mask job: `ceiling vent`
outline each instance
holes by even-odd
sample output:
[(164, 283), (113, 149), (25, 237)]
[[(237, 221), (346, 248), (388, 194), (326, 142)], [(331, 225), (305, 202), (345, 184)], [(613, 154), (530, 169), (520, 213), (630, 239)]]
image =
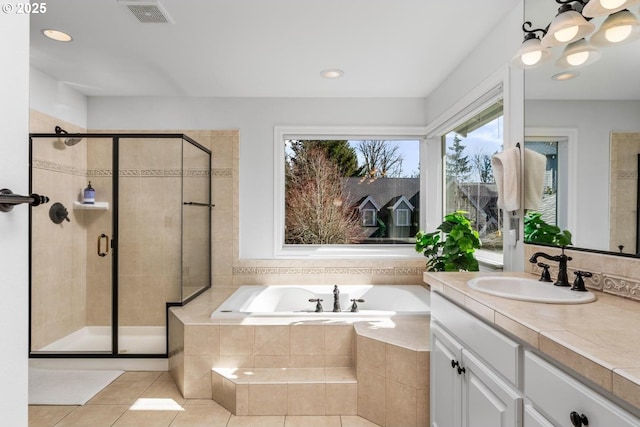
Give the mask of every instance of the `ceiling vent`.
[(173, 23), (170, 17), (160, 3), (155, 1), (119, 0), (119, 3), (127, 8), (137, 19), (140, 23)]

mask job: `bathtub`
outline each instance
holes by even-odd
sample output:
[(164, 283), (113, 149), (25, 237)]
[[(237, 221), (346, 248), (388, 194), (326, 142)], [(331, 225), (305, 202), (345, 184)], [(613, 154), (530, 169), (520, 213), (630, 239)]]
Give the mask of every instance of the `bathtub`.
[[(341, 312), (333, 312), (333, 285), (275, 285), (269, 286), (247, 285), (240, 287), (211, 314), (211, 318), (235, 316), (275, 316), (279, 317), (312, 316), (362, 317), (379, 316), (422, 316), (430, 314), (430, 293), (426, 288), (416, 285), (338, 285)], [(320, 313), (315, 312), (316, 303), (308, 300), (321, 297), (324, 311)], [(358, 303), (358, 312), (351, 312), (352, 299), (364, 299)]]

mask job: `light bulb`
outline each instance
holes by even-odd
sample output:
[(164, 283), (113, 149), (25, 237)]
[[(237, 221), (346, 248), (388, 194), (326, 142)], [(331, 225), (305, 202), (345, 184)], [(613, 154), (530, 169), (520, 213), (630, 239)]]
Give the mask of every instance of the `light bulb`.
[(617, 26), (609, 29), (605, 31), (605, 37), (609, 42), (614, 43), (618, 43), (628, 38), (632, 31), (632, 25), (620, 25), (622, 26)]
[(617, 8), (623, 5), (626, 1), (627, 0), (600, 0), (600, 3), (602, 7), (609, 10)]
[(563, 43), (571, 40), (577, 35), (579, 28), (579, 27), (575, 25), (555, 32), (554, 36), (556, 40)]
[(569, 64), (573, 66), (578, 66), (583, 64), (588, 60), (589, 56), (589, 52), (579, 52), (574, 54), (568, 55), (566, 59)]
[(526, 65), (534, 65), (539, 62), (542, 57), (542, 51), (538, 50), (534, 51), (523, 54), (521, 57), (522, 62)]

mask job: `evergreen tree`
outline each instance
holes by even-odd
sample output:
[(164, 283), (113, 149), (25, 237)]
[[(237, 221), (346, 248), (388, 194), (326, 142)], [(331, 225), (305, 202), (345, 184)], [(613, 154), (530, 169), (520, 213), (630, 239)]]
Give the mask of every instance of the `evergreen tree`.
[(470, 162), (469, 157), (464, 155), (465, 145), (461, 144), (462, 140), (456, 135), (454, 137), (452, 145), (447, 147), (446, 168), (447, 180), (455, 180), (458, 182), (464, 182), (468, 180), (471, 174), (472, 169)]
[(347, 140), (291, 140), (291, 149), (293, 153), (290, 158), (292, 162), (304, 152), (311, 150), (319, 150), (325, 153), (327, 158), (337, 165), (340, 174), (344, 177), (360, 176), (361, 170), (358, 166), (358, 160), (355, 150), (349, 144)]

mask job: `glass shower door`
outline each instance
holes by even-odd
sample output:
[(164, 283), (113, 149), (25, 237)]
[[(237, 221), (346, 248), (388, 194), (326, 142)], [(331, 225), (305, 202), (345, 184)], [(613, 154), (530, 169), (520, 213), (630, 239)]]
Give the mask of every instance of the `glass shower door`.
[[(30, 349), (32, 354), (81, 353), (111, 353), (113, 348), (112, 331), (112, 281), (113, 253), (111, 249), (113, 224), (112, 165), (113, 140), (109, 138), (35, 137), (31, 137), (31, 190), (50, 197), (50, 202), (39, 209), (31, 209), (31, 279), (30, 283), (31, 309)], [(95, 192), (95, 203), (84, 203), (84, 191), (90, 183)]]
[(181, 139), (176, 137), (163, 137), (159, 135), (146, 138), (120, 138), (118, 145), (118, 210), (117, 214), (118, 234), (118, 308), (118, 354), (166, 354), (166, 304), (180, 302), (181, 166)]

